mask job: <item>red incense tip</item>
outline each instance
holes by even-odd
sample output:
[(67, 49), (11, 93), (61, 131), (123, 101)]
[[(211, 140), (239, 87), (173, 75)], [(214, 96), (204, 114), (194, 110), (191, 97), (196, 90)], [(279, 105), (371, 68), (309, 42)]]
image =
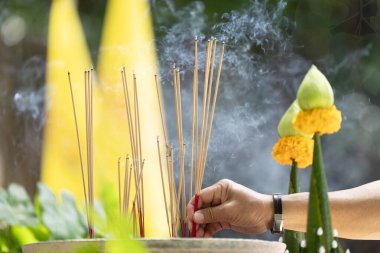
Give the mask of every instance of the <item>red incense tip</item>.
[[(197, 210), (198, 211), (199, 200), (199, 196), (197, 193), (195, 196), (194, 212), (194, 214)], [(196, 224), (193, 219), (192, 226), (192, 237), (196, 237)]]
[(89, 226), (88, 231), (89, 229), (89, 238), (92, 239), (94, 238), (94, 231), (92, 227), (93, 226)]

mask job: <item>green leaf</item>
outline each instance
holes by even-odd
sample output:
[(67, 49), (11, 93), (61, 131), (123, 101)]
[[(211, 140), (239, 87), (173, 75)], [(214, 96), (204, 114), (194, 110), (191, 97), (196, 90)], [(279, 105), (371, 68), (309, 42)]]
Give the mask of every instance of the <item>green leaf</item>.
[(38, 201), (38, 204), (36, 204), (37, 209), (43, 223), (51, 232), (51, 239), (75, 239), (82, 238), (85, 233), (86, 235), (86, 227), (83, 221), (82, 215), (81, 215), (76, 206), (75, 200), (73, 196), (67, 192), (64, 192), (61, 194), (62, 204), (63, 205), (59, 206), (55, 197), (48, 187), (41, 183), (37, 183), (38, 193), (37, 197)]
[(115, 240), (110, 240), (106, 242), (106, 252), (109, 253), (132, 252), (135, 253), (148, 253), (148, 251), (141, 243), (136, 240), (126, 239), (119, 239)]
[(2, 251), (0, 252), (10, 252), (12, 253), (21, 252), (21, 246), (12, 234), (10, 230), (10, 227), (7, 227), (7, 228), (0, 230), (0, 246)]
[(106, 230), (107, 228), (107, 233), (112, 235), (116, 240), (111, 240), (107, 241), (106, 246), (106, 252), (109, 253), (132, 252), (137, 253), (143, 253), (148, 252), (145, 246), (138, 241), (129, 239), (132, 232), (131, 223), (128, 222), (128, 218), (120, 215), (118, 204), (118, 199), (117, 190), (113, 184), (105, 184), (102, 189), (101, 196), (101, 200), (104, 205), (104, 209), (106, 210), (107, 223)]
[(17, 225), (24, 226), (35, 226), (39, 224), (32, 202), (25, 190), (22, 186), (15, 184), (9, 184), (8, 191), (0, 190), (0, 221), (3, 226)]
[(48, 228), (44, 225), (42, 224), (40, 224), (34, 227), (30, 227), (29, 229), (31, 230), (38, 241), (45, 241), (49, 240), (50, 236), (50, 232)]
[(316, 252), (320, 245), (318, 245), (316, 232), (319, 227), (323, 228), (322, 244), (328, 253), (331, 248), (332, 238), (332, 232), (330, 210), (329, 205), (327, 184), (324, 167), (320, 138), (319, 134), (315, 134), (314, 139), (314, 150), (313, 161), (310, 184), (309, 206), (308, 213), (307, 240), (307, 244), (308, 252)]
[(28, 244), (38, 242), (33, 233), (28, 227), (22, 226), (12, 226), (10, 229), (12, 237), (16, 239), (20, 245)]
[(75, 253), (102, 253), (99, 248), (95, 247), (97, 246), (92, 246), (88, 245), (76, 250)]

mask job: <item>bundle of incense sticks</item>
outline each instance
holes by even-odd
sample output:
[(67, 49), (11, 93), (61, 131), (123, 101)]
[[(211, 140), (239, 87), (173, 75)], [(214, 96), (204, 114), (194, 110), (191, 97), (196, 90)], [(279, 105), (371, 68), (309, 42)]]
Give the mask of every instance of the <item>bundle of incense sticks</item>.
[[(195, 37), (194, 44), (194, 65), (193, 94), (190, 156), (189, 173), (189, 200), (192, 196), (194, 187), (195, 195), (195, 211), (198, 210), (199, 194), (202, 184), (217, 99), (225, 45), (223, 41), (220, 50), (216, 78), (214, 76), (217, 46), (217, 39), (207, 40), (206, 60), (205, 62), (201, 114), (199, 118), (198, 97), (198, 41)], [(118, 193), (120, 214), (129, 218), (132, 223), (134, 237), (145, 237), (144, 200), (144, 176), (143, 172), (145, 160), (143, 158), (141, 140), (139, 103), (138, 96), (137, 79), (133, 73), (133, 95), (130, 97), (125, 67), (122, 67), (121, 74), (131, 148), (131, 156), (127, 155), (125, 159), (124, 174), (122, 170), (121, 156), (118, 160)], [(157, 136), (157, 148), (164, 201), (168, 230), (171, 237), (177, 237), (177, 228), (179, 227), (181, 237), (188, 237), (186, 222), (186, 185), (185, 162), (185, 147), (182, 122), (181, 84), (180, 70), (174, 65), (172, 71), (176, 113), (178, 145), (179, 177), (178, 188), (175, 182), (174, 150), (172, 145), (169, 145), (167, 132), (164, 118), (159, 83), (156, 75), (155, 78), (166, 151), (166, 164), (163, 165), (160, 141)], [(86, 138), (87, 162), (87, 187), (82, 156), (76, 111), (70, 73), (68, 73), (76, 130), (81, 168), (89, 235), (90, 239), (94, 237), (93, 205), (94, 201), (93, 158), (93, 101), (93, 70), (85, 71)], [(135, 196), (130, 199), (132, 183), (135, 187)], [(194, 223), (191, 236), (196, 237), (196, 227)], [(166, 171), (163, 170), (166, 165)]]
[[(193, 194), (193, 185), (195, 190), (195, 211), (198, 211), (199, 198), (198, 194), (201, 190), (211, 133), (217, 99), (225, 45), (223, 41), (220, 50), (216, 78), (214, 78), (215, 63), (216, 59), (217, 39), (212, 39), (207, 41), (206, 60), (204, 70), (205, 71), (203, 86), (202, 111), (201, 117), (199, 117), (198, 98), (198, 41), (195, 37), (194, 44), (194, 67), (193, 90), (192, 116), (190, 157), (189, 172), (189, 200)], [(179, 225), (182, 237), (187, 237), (186, 218), (186, 189), (185, 160), (185, 145), (183, 136), (182, 115), (181, 90), (181, 81), (180, 70), (174, 65), (172, 69), (176, 114), (178, 145), (179, 155), (179, 177), (178, 190), (176, 189), (174, 180), (173, 151), (173, 147), (168, 145), (167, 135), (164, 122), (157, 78), (156, 79), (157, 92), (160, 103), (160, 110), (166, 145), (166, 161), (169, 190), (169, 201), (170, 205), (167, 204), (166, 192), (162, 170), (161, 155), (159, 140), (157, 140), (158, 153), (160, 161), (161, 176), (168, 226), (171, 237), (175, 237), (177, 225)], [(196, 237), (196, 227), (193, 223), (192, 236)], [(193, 181), (194, 175), (196, 179)]]
[[(133, 75), (133, 101), (130, 97), (128, 90), (128, 86), (124, 67), (121, 72), (122, 77), (125, 103), (128, 121), (130, 141), (132, 154), (132, 158), (127, 154), (125, 161), (124, 182), (122, 187), (122, 179), (121, 157), (118, 161), (118, 176), (119, 202), (120, 214), (126, 216), (132, 219), (133, 231), (133, 236), (137, 237), (139, 232), (140, 237), (145, 237), (144, 226), (145, 222), (144, 217), (144, 183), (143, 170), (145, 161), (142, 157), (142, 152), (140, 126), (140, 118), (138, 96), (137, 83), (135, 75)], [(85, 105), (86, 141), (87, 171), (85, 172), (77, 116), (74, 96), (70, 72), (68, 74), (69, 84), (75, 123), (82, 178), (88, 227), (89, 238), (94, 238), (94, 180), (93, 169), (94, 165), (93, 152), (93, 76), (93, 69), (85, 71)], [(132, 182), (135, 186), (135, 195), (133, 199), (130, 198), (131, 192), (131, 188)], [(132, 208), (129, 207), (131, 201)], [(87, 173), (87, 181), (85, 176)], [(133, 103), (133, 110), (131, 105)]]
[(75, 103), (72, 85), (70, 72), (68, 72), (68, 77), (69, 81), (72, 104), (74, 115), (76, 131), (77, 140), (79, 152), (81, 172), (82, 178), (82, 183), (84, 191), (85, 203), (87, 217), (88, 227), (88, 233), (90, 238), (94, 238), (94, 211), (93, 207), (94, 203), (94, 191), (93, 168), (93, 69), (84, 71), (85, 79), (85, 109), (86, 141), (86, 145), (87, 185), (89, 187), (86, 187), (86, 182), (82, 154), (78, 123), (77, 119)]
[[(141, 142), (140, 119), (139, 105), (137, 84), (137, 80), (135, 74), (133, 74), (133, 103), (128, 90), (128, 83), (127, 81), (125, 67), (123, 67), (121, 72), (126, 110), (128, 121), (129, 135), (132, 154), (132, 159), (130, 167), (129, 166), (129, 157), (127, 156), (126, 160), (124, 182), (124, 189), (123, 208), (121, 212), (123, 215), (128, 216), (129, 212), (130, 192), (132, 173), (133, 172), (134, 183), (135, 187), (135, 196), (133, 199), (132, 204), (131, 217), (133, 221), (133, 233), (136, 238), (137, 234), (137, 229), (139, 232), (140, 237), (145, 237), (145, 222), (144, 215), (145, 211), (144, 206), (144, 176), (143, 172), (145, 160), (143, 159)], [(121, 207), (121, 196), (120, 163), (119, 166), (119, 201)], [(132, 108), (131, 104), (134, 104)], [(128, 166), (129, 167), (129, 174), (128, 171)], [(137, 222), (138, 224), (138, 229), (137, 228)]]

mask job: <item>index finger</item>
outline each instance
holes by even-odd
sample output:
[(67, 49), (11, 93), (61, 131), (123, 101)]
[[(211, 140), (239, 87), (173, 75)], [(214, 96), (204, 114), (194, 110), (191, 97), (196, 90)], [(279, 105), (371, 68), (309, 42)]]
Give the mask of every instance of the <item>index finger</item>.
[[(199, 198), (198, 207), (199, 209), (212, 206), (220, 205), (222, 202), (223, 191), (228, 190), (223, 188), (229, 188), (224, 185), (223, 181), (219, 182), (202, 190), (198, 194)], [(187, 207), (188, 211), (189, 213), (189, 210), (192, 214), (194, 212), (195, 200), (195, 196), (193, 196), (189, 202)]]

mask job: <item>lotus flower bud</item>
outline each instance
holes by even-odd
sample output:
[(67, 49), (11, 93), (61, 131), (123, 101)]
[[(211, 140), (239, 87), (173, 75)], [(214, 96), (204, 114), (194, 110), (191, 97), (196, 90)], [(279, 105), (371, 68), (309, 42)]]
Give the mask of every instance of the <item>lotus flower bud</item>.
[(307, 135), (302, 132), (295, 129), (292, 122), (294, 118), (298, 113), (301, 110), (297, 102), (298, 101), (294, 101), (290, 107), (288, 109), (281, 119), (278, 126), (278, 133), (280, 137), (291, 136), (299, 136), (311, 138), (313, 136), (311, 135)]
[(331, 107), (334, 103), (334, 96), (332, 88), (330, 84), (324, 75), (320, 72), (316, 66), (312, 65), (308, 72), (304, 78), (298, 90), (297, 96), (298, 104), (302, 110), (308, 110), (318, 108), (326, 108)]

